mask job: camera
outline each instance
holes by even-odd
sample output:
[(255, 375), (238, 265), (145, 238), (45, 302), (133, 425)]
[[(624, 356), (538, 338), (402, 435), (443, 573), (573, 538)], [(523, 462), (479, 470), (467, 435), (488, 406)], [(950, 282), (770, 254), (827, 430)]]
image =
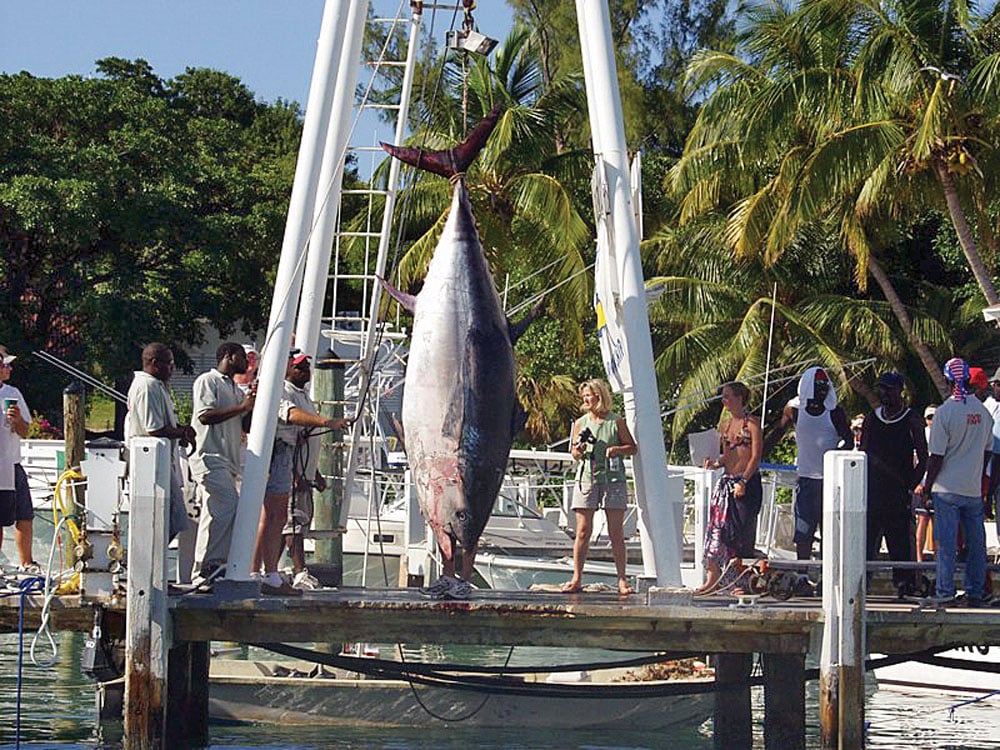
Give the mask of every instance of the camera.
[(589, 427), (585, 427), (579, 434), (577, 437), (577, 444), (581, 449), (585, 449), (588, 445), (592, 445), (596, 443), (596, 437)]

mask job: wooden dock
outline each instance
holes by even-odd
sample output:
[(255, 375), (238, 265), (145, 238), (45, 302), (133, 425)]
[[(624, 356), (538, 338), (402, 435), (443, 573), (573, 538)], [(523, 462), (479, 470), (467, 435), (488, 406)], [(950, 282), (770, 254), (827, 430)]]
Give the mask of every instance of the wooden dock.
[[(298, 642), (334, 642), (367, 641), (477, 645), (518, 645), (728, 653), (807, 653), (824, 618), (820, 598), (797, 598), (782, 602), (764, 597), (751, 607), (738, 607), (736, 597), (716, 596), (693, 600), (691, 604), (649, 603), (646, 595), (558, 594), (517, 591), (478, 591), (469, 601), (435, 601), (412, 589), (347, 589), (310, 591), (299, 597), (260, 597), (226, 601), (207, 594), (168, 597), (175, 641)], [(887, 597), (871, 597), (866, 603), (867, 651), (888, 654), (908, 653), (965, 644), (1000, 645), (1000, 607), (928, 609)], [(50, 628), (89, 632), (93, 625), (93, 605), (102, 606), (124, 626), (124, 607), (98, 602), (82, 602), (78, 596), (55, 597), (50, 605)], [(17, 632), (18, 598), (0, 599), (0, 632)], [(32, 631), (40, 625), (42, 597), (34, 594), (26, 599), (25, 628)]]

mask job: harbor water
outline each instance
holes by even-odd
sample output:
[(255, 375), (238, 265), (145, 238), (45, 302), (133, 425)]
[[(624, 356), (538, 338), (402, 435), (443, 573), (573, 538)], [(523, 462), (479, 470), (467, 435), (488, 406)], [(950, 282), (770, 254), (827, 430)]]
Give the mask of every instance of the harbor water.
[[(636, 732), (624, 726), (598, 731), (543, 731), (520, 728), (486, 729), (453, 721), (429, 728), (243, 725), (211, 723), (210, 748), (270, 748), (288, 750), (331, 748), (383, 748), (395, 750), (466, 750), (470, 747), (512, 750), (571, 748), (628, 750), (642, 748), (713, 748), (711, 718), (700, 725), (674, 728), (666, 732)], [(47, 639), (40, 638), (35, 642), (34, 664), (30, 652), (34, 632), (25, 632), (21, 652), (21, 675), (18, 679), (19, 643), (18, 634), (0, 634), (0, 750), (15, 747), (17, 714), (20, 703), (20, 748), (71, 750), (121, 747), (121, 722), (97, 723), (93, 683), (79, 670), (84, 638), (83, 633), (53, 633), (56, 649), (54, 664), (44, 665), (54, 655)], [(968, 696), (941, 694), (909, 694), (879, 689), (870, 681), (866, 706), (869, 748), (905, 748), (909, 750), (997, 748), (1000, 744), (1000, 693), (971, 703)], [(476, 648), (408, 647), (403, 652), (407, 660), (502, 665), (510, 658), (511, 666), (623, 659), (622, 653), (575, 649), (503, 648)], [(807, 748), (819, 748), (817, 682), (807, 685)], [(763, 748), (763, 690), (754, 687), (754, 747)], [(49, 549), (43, 534), (51, 532), (51, 524), (37, 523), (36, 550)], [(5, 534), (2, 562), (9, 565), (13, 552), (11, 533)], [(252, 658), (270, 658), (264, 651)], [(387, 644), (384, 654), (394, 649)]]

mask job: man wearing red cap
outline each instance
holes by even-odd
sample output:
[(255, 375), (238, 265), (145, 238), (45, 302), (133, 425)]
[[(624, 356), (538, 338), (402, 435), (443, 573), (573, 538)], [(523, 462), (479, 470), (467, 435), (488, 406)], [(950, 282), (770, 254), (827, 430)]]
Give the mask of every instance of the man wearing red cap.
[(269, 594), (298, 594), (301, 588), (315, 588), (314, 581), (305, 570), (303, 561), (295, 560), (296, 574), (306, 573), (296, 578), (297, 587), (285, 581), (277, 570), (284, 543), (282, 532), (288, 518), (288, 506), (294, 480), (325, 486), (325, 481), (316, 469), (318, 446), (315, 440), (310, 443), (310, 433), (317, 429), (342, 429), (349, 425), (348, 420), (340, 418), (327, 418), (318, 414), (304, 388), (311, 378), (310, 358), (297, 350), (291, 351), (287, 365), (282, 398), (279, 404), (278, 423), (251, 571), (258, 574), (263, 565), (262, 592)]

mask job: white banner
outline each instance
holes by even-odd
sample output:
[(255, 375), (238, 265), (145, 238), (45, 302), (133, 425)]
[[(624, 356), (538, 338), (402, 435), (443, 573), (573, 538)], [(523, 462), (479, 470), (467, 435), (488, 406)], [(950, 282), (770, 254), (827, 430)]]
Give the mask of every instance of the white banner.
[(596, 251), (594, 305), (597, 318), (597, 331), (604, 365), (608, 380), (614, 392), (620, 392), (631, 387), (631, 376), (627, 354), (626, 340), (622, 329), (619, 303), (620, 287), (610, 223), (610, 204), (603, 160), (598, 156), (592, 180), (592, 193), (597, 224), (597, 247)]

